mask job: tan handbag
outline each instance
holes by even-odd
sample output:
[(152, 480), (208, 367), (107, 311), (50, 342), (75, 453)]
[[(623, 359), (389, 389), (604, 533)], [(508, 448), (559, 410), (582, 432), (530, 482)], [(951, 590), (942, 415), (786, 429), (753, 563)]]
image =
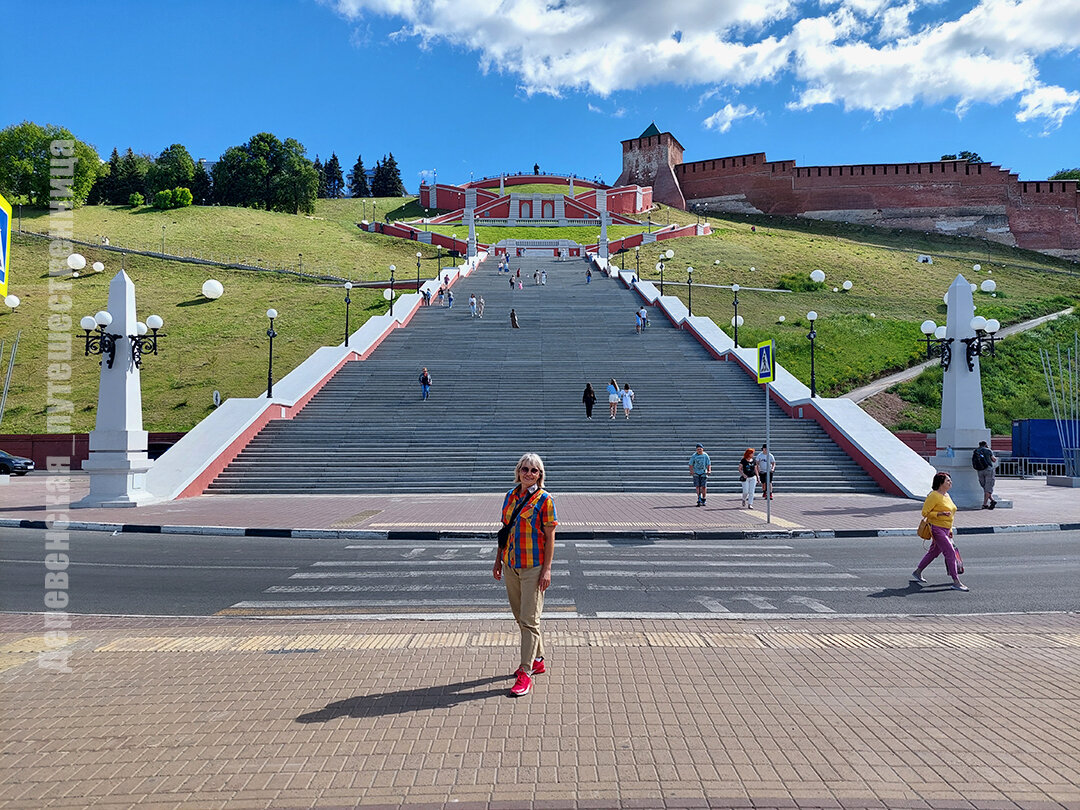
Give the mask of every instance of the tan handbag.
[(917, 529), (917, 533), (920, 538), (926, 540), (930, 540), (932, 536), (931, 525), (927, 518), (923, 517)]

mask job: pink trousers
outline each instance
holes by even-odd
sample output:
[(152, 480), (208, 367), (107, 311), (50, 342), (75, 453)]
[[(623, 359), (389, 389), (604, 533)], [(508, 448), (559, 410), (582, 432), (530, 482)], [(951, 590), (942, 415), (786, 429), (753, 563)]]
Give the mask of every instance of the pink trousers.
[(953, 579), (957, 579), (956, 562), (956, 554), (949, 535), (949, 530), (935, 525), (931, 525), (932, 536), (931, 541), (931, 546), (918, 565), (918, 570), (923, 570), (940, 555), (944, 555), (947, 572)]

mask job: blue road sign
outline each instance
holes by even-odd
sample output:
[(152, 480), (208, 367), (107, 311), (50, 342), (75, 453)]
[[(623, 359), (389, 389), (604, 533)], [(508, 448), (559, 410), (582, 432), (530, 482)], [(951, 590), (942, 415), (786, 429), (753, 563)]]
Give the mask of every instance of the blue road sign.
[(773, 382), (775, 378), (775, 363), (774, 344), (773, 340), (767, 340), (757, 345), (757, 380), (759, 384)]

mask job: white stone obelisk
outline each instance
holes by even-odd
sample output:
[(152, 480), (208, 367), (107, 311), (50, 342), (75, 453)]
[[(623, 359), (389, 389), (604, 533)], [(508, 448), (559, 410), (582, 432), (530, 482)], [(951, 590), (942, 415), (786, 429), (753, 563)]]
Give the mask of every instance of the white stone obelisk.
[(607, 259), (609, 255), (609, 250), (607, 228), (607, 207), (606, 190), (602, 189), (596, 189), (596, 208), (599, 214), (600, 219), (601, 231), (597, 246), (597, 255), (601, 258)]
[(991, 434), (985, 424), (979, 357), (973, 357), (973, 370), (969, 370), (966, 353), (968, 347), (961, 341), (975, 336), (970, 324), (975, 312), (971, 284), (959, 274), (947, 292), (946, 340), (950, 339), (951, 361), (943, 376), (941, 426), (936, 434), (937, 450), (933, 463), (938, 470), (949, 474), (953, 483), (949, 495), (959, 508), (980, 508), (983, 502), (983, 493), (971, 461), (973, 451), (981, 441), (990, 442)]
[(90, 454), (82, 469), (90, 473), (90, 490), (87, 496), (75, 503), (72, 507), (133, 507), (154, 501), (153, 497), (145, 488), (146, 473), (153, 464), (147, 457), (148, 433), (143, 430), (140, 369), (134, 363), (131, 342), (128, 336), (137, 334), (134, 284), (122, 269), (110, 282), (108, 310), (113, 319), (106, 332), (115, 336), (115, 358), (112, 368), (108, 368), (108, 354), (101, 355), (100, 383), (95, 426), (89, 437)]
[(469, 187), (465, 191), (466, 201), (464, 215), (465, 223), (468, 227), (467, 253), (467, 257), (470, 258), (477, 256), (477, 240), (475, 226), (475, 210), (477, 202), (477, 191), (475, 187)]

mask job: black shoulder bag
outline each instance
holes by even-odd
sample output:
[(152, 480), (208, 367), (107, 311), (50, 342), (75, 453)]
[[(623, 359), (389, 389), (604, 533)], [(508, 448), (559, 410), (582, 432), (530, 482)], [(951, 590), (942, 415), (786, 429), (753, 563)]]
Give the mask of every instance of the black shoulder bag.
[(498, 531), (497, 536), (499, 549), (503, 550), (507, 547), (512, 524), (515, 523), (524, 507), (531, 499), (531, 493), (516, 507), (512, 513), (509, 523), (503, 525)]

